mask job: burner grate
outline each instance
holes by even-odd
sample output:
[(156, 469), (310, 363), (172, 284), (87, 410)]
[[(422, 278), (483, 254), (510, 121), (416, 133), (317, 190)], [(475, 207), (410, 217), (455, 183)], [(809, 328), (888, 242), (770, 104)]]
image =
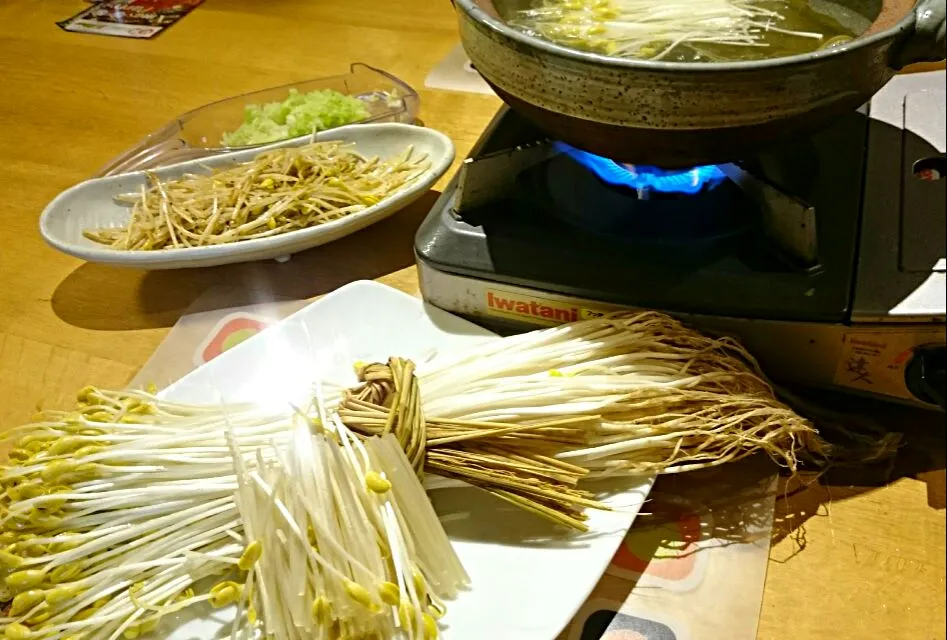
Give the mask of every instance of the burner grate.
[[(478, 225), (479, 214), (495, 203), (510, 200), (525, 175), (533, 169), (557, 159), (567, 160), (587, 175), (586, 180), (591, 179), (617, 194), (631, 188), (638, 200), (678, 201), (681, 208), (687, 207), (687, 201), (698, 204), (725, 186), (737, 188), (757, 206), (764, 234), (794, 268), (815, 269), (819, 265), (816, 212), (809, 204), (783, 191), (762, 178), (757, 178), (735, 164), (711, 165), (684, 171), (668, 171), (653, 167), (622, 165), (559, 142), (539, 139), (532, 142), (473, 155), (465, 160), (457, 180), (458, 193), (451, 212), (459, 219)], [(711, 224), (692, 213), (691, 230), (683, 233), (692, 235), (707, 225), (736, 227), (722, 219)], [(613, 233), (619, 229), (609, 221), (590, 221), (602, 233)], [(568, 190), (577, 176), (571, 176), (568, 184), (558, 186)], [(705, 215), (716, 208), (700, 206)], [(632, 225), (625, 233), (641, 232)], [(723, 207), (723, 218), (733, 215)], [(706, 202), (724, 202), (715, 197)], [(669, 218), (666, 224), (675, 224)], [(628, 225), (620, 221), (619, 227)]]

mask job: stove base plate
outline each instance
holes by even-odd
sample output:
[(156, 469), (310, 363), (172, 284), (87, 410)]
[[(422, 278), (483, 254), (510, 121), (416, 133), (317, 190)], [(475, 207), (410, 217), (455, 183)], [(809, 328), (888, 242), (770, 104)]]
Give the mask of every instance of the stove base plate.
[[(882, 396), (886, 399), (929, 409), (938, 408), (918, 400), (906, 385), (905, 374), (915, 348), (926, 345), (945, 345), (944, 326), (915, 323), (849, 324), (750, 319), (693, 314), (671, 313), (687, 324), (707, 333), (731, 336), (740, 340), (759, 361), (764, 370), (776, 380), (800, 385)], [(596, 317), (608, 312), (628, 308), (587, 299), (565, 296), (541, 290), (491, 282), (439, 271), (418, 257), (418, 268), (421, 291), (424, 299), (433, 305), (503, 333), (511, 333)]]

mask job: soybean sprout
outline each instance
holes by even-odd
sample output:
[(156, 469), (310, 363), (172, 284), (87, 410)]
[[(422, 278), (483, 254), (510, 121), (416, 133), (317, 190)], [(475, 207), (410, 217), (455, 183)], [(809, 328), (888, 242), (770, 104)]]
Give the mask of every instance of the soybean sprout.
[(397, 631), (410, 640), (435, 639), (445, 602), (467, 583), (467, 577), (403, 452), (391, 437), (361, 441), (337, 421), (326, 430), (315, 416), (327, 414), (318, 406), (312, 415), (292, 408), (274, 414), (250, 405), (192, 406), (169, 402), (142, 391), (117, 392), (86, 388), (79, 393), (76, 410), (44, 412), (32, 423), (14, 430), (10, 463), (0, 469), (3, 492), (0, 501), (0, 636), (9, 639), (42, 638), (46, 640), (131, 640), (156, 629), (164, 617), (193, 605), (237, 606), (234, 636), (262, 625), (274, 640), (310, 638), (393, 637)]
[[(765, 52), (774, 39), (779, 39), (781, 47), (774, 55), (815, 50), (830, 29), (840, 30), (842, 25), (834, 25), (807, 8), (797, 9), (788, 0), (667, 0), (659, 2), (652, 0), (545, 0), (535, 7), (514, 12), (509, 23), (527, 32), (566, 46), (603, 53), (610, 56), (659, 60), (671, 58), (682, 61), (705, 59), (720, 60), (741, 56), (740, 50), (759, 49)], [(786, 16), (792, 14), (805, 29), (795, 29), (786, 24)], [(732, 55), (718, 54), (728, 48)]]
[[(820, 465), (840, 454), (821, 438), (814, 425), (780, 401), (751, 355), (733, 339), (707, 337), (662, 314), (653, 312), (623, 312), (496, 340), (462, 354), (437, 357), (415, 370), (399, 361), (359, 368), (364, 384), (343, 399), (338, 413), (350, 428), (363, 433), (394, 433), (410, 456), (423, 450), (416, 468), (467, 482), (516, 501), (558, 523), (583, 528), (576, 506), (594, 506), (566, 489), (549, 465), (566, 464), (579, 469), (579, 477), (678, 473), (720, 465), (761, 452), (795, 473), (802, 460)], [(893, 452), (897, 439), (850, 435), (861, 448), (859, 454), (873, 459)]]
[(276, 149), (262, 153), (249, 162), (200, 174), (188, 174), (176, 179), (160, 180), (154, 173), (148, 172), (148, 186), (143, 185), (138, 194), (120, 196), (118, 200), (132, 206), (130, 220), (125, 227), (84, 231), (86, 238), (119, 250), (155, 250), (206, 246), (270, 237), (331, 222), (375, 205), (414, 182), (430, 167), (429, 160), (409, 147), (398, 156), (384, 160), (361, 155), (352, 144), (330, 141)]
[(335, 419), (330, 427), (315, 434), (300, 428), (291, 444), (273, 449), (270, 462), (260, 459), (254, 468), (244, 468), (239, 454), (235, 456), (239, 473), (238, 505), (243, 520), (248, 552), (253, 551), (248, 580), (247, 623), (252, 627), (255, 620), (265, 635), (280, 640), (401, 637), (411, 640), (433, 640), (439, 635), (437, 620), (446, 613), (443, 599), (453, 597), (469, 581), (422, 487), (394, 437), (370, 438), (363, 442)]

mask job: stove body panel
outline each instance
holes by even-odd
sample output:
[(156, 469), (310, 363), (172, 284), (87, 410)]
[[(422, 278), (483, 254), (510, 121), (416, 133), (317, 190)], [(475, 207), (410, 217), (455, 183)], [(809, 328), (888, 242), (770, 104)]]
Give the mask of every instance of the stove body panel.
[(940, 164), (942, 173), (947, 141), (945, 72), (929, 72), (895, 77), (871, 103), (866, 187), (852, 319), (859, 322), (918, 322), (943, 321), (947, 302), (946, 258), (947, 192), (944, 180), (923, 180), (916, 174), (925, 160)]
[[(784, 382), (883, 397), (893, 401), (932, 409), (931, 404), (919, 402), (905, 380), (916, 349), (944, 343), (944, 328), (935, 324), (898, 324), (894, 323), (848, 324), (738, 318), (715, 315), (673, 313), (682, 321), (707, 333), (737, 337), (750, 351), (769, 375)], [(514, 286), (446, 273), (419, 262), (420, 291), (427, 302), (503, 334), (515, 333), (593, 317), (627, 307), (530, 288)]]
[[(738, 336), (775, 379), (869, 394), (929, 408), (933, 406), (910, 380), (925, 352), (942, 361), (945, 342), (945, 183), (924, 167), (944, 168), (944, 71), (895, 78), (868, 106), (804, 141), (731, 166), (728, 176), (750, 175), (777, 196), (761, 198), (779, 205), (751, 224), (715, 234), (712, 224), (701, 237), (700, 221), (668, 242), (647, 235), (664, 224), (644, 225), (596, 210), (594, 224), (575, 224), (583, 202), (596, 187), (566, 164), (550, 170), (558, 156), (542, 152), (542, 132), (510, 112), (501, 111), (420, 228), (415, 243), (422, 294), (430, 303), (500, 330), (514, 331), (588, 318), (616, 309), (651, 308), (668, 312), (705, 331)], [(799, 264), (767, 235), (776, 226), (808, 259)], [(457, 187), (470, 176), (478, 187), (476, 199)], [(701, 199), (699, 207), (720, 208), (725, 196)], [(594, 206), (615, 207), (613, 199), (594, 196)], [(574, 195), (570, 211), (552, 210)], [(655, 207), (671, 217), (676, 209)]]

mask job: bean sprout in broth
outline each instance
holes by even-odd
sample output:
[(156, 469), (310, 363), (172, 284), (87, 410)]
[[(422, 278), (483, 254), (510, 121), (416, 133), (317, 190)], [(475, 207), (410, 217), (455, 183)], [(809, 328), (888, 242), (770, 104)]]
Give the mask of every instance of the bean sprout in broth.
[(534, 0), (528, 4), (514, 0), (496, 0), (496, 5), (501, 16), (511, 25), (529, 34), (574, 49), (604, 54), (613, 57), (658, 60), (670, 62), (737, 62), (798, 55), (845, 44), (866, 31), (873, 19), (838, 3), (825, 0)]

